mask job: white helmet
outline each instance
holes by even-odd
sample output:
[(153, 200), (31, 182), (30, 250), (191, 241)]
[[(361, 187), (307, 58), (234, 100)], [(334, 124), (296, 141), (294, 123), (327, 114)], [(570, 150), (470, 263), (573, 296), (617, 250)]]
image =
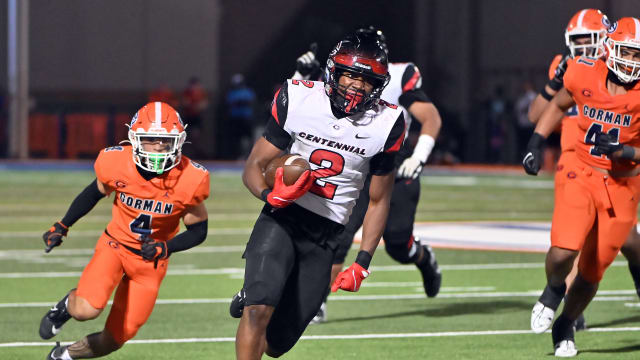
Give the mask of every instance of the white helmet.
[(624, 53), (630, 49), (640, 51), (640, 21), (636, 18), (630, 17), (626, 17), (620, 19), (612, 25), (608, 32), (605, 44), (608, 53), (606, 61), (607, 67), (616, 74), (620, 81), (626, 83), (630, 83), (640, 79), (640, 61), (633, 60), (624, 58)]

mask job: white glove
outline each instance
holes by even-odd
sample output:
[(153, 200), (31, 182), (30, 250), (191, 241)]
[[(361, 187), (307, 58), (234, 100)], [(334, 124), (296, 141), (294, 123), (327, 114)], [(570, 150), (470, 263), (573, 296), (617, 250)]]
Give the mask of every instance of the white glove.
[(309, 80), (311, 76), (317, 73), (320, 69), (320, 64), (316, 58), (317, 46), (318, 44), (314, 43), (310, 45), (310, 50), (305, 53), (299, 57), (296, 61), (296, 72), (293, 78), (300, 80)]
[(405, 159), (399, 168), (397, 173), (398, 177), (405, 178), (416, 179), (421, 173), (423, 166), (426, 162), (435, 144), (435, 139), (429, 135), (423, 133), (419, 138), (413, 153), (409, 158)]

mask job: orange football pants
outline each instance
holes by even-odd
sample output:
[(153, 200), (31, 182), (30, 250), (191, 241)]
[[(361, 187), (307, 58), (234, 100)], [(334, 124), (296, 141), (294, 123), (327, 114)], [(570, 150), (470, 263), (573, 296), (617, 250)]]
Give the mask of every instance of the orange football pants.
[(154, 307), (160, 285), (166, 273), (168, 265), (168, 259), (160, 260), (156, 269), (153, 262), (144, 261), (139, 255), (134, 254), (125, 248), (117, 241), (103, 233), (96, 245), (93, 257), (82, 273), (75, 295), (84, 298), (96, 309), (104, 309), (113, 291), (117, 287), (112, 306), (105, 327), (119, 344), (123, 344), (134, 336), (142, 325), (146, 322)]
[(558, 247), (577, 251), (582, 250), (578, 267), (584, 279), (592, 283), (599, 283), (606, 269), (614, 260), (636, 221), (636, 214), (638, 202), (637, 190), (635, 178), (613, 178), (597, 171), (576, 158), (565, 160), (561, 176), (565, 177), (557, 190), (551, 230), (551, 245)]

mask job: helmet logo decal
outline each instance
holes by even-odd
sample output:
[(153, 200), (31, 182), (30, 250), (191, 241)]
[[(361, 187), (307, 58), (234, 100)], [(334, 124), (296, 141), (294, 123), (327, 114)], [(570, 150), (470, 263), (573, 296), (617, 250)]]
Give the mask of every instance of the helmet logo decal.
[(161, 107), (162, 103), (160, 102), (155, 102), (155, 126), (160, 127), (161, 127), (162, 119), (162, 114)]
[(140, 113), (136, 112), (131, 121), (130, 126), (131, 127), (137, 122), (139, 114)]
[(357, 62), (353, 64), (355, 65), (354, 66), (366, 69), (367, 70), (371, 70), (371, 65), (364, 64)]
[(607, 30), (607, 32), (612, 25), (608, 18), (605, 16), (603, 16), (602, 20), (602, 24), (604, 25)]
[(617, 30), (618, 22), (616, 21), (607, 28), (607, 33), (611, 34), (611, 33), (615, 32), (616, 28)]

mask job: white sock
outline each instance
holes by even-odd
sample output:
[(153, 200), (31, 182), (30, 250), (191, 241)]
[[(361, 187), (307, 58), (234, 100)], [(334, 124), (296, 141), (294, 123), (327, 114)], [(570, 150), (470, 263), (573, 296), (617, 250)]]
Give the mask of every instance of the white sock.
[(409, 258), (413, 257), (416, 253), (418, 248), (416, 243), (415, 240), (412, 244), (408, 254)]
[(61, 359), (64, 360), (73, 360), (71, 356), (70, 357), (68, 349), (65, 349), (65, 350), (61, 356)]

